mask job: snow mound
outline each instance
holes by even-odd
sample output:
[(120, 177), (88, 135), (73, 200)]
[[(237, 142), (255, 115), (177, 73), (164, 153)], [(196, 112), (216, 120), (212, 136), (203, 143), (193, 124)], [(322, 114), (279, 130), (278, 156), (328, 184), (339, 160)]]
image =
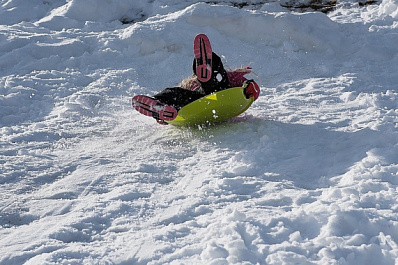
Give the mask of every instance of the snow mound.
[[(396, 1), (385, 0), (376, 5), (360, 6), (354, 1), (338, 3), (335, 10), (327, 14), (314, 12), (298, 13), (282, 8), (278, 2), (250, 1), (251, 5), (242, 8), (246, 1), (216, 1), (209, 3), (188, 0), (184, 1), (70, 0), (1, 1), (0, 23), (0, 264), (348, 264), (375, 264), (390, 265), (398, 263), (398, 130), (398, 77), (395, 70), (398, 63)], [(217, 126), (193, 128), (180, 128), (158, 125), (154, 120), (140, 114), (131, 107), (131, 97), (135, 94), (152, 95), (164, 88), (177, 85), (181, 79), (192, 74), (192, 40), (197, 33), (207, 33), (214, 49), (229, 68), (250, 65), (256, 73), (251, 76), (261, 85), (261, 96), (245, 114)]]
[(87, 0), (71, 0), (55, 9), (51, 10), (50, 14), (40, 19), (37, 23), (42, 26), (49, 27), (53, 29), (59, 30), (63, 28), (76, 27), (83, 27), (87, 21), (96, 22), (106, 22), (119, 21), (123, 23), (128, 23), (141, 21), (147, 18), (151, 12), (152, 7), (151, 3), (146, 0), (134, 1), (122, 1), (124, 0), (113, 1), (101, 0), (103, 1)]
[(398, 18), (398, 2), (394, 0), (383, 0), (379, 7), (379, 12), (378, 12), (381, 17), (386, 16), (390, 16), (393, 18)]

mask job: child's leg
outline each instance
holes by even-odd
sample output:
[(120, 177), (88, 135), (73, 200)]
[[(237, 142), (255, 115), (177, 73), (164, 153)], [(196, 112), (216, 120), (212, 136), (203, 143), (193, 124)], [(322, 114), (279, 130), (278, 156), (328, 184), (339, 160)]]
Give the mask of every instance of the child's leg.
[(182, 108), (184, 106), (204, 96), (202, 93), (181, 88), (182, 87), (170, 87), (172, 88), (167, 88), (152, 97), (160, 101), (165, 104), (172, 106), (178, 110)]
[(132, 99), (132, 104), (134, 108), (142, 114), (148, 116), (155, 118), (158, 122), (164, 124), (165, 120), (166, 121), (174, 120), (177, 116), (180, 109), (184, 106), (204, 96), (204, 94), (194, 91), (187, 90), (179, 87), (174, 87), (170, 88), (167, 88), (162, 91), (154, 96), (150, 97), (143, 95), (135, 95)]
[[(210, 79), (206, 82), (201, 82), (203, 81), (198, 80), (201, 84), (201, 86), (205, 92), (207, 94), (208, 94), (225, 89), (230, 87), (230, 83), (229, 82), (227, 73), (222, 63), (221, 59), (218, 55), (213, 52), (212, 57), (212, 75)], [(194, 59), (193, 64), (193, 70), (196, 75), (196, 63)]]
[(224, 68), (220, 57), (212, 51), (211, 45), (209, 40), (207, 36), (203, 34), (198, 34), (194, 40), (194, 52), (193, 71), (197, 78), (206, 94), (208, 94), (225, 89), (230, 87), (227, 74)]

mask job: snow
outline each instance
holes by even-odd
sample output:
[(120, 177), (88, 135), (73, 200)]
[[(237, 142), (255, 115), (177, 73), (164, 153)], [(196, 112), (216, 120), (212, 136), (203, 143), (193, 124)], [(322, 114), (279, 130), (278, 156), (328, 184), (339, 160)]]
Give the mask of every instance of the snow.
[[(383, 264), (398, 264), (398, 78), (397, 74), (398, 54), (398, 3), (394, 0), (384, 0), (375, 5), (361, 6), (355, 1), (340, 2), (329, 14), (310, 12), (301, 13), (283, 8), (277, 2), (251, 1), (252, 5), (240, 9), (225, 0), (214, 5), (195, 1), (177, 1), (69, 0), (1, 1), (0, 19), (0, 264)], [(244, 115), (214, 127), (182, 128), (163, 126), (133, 110), (130, 101), (134, 94), (152, 94), (168, 86), (175, 86), (183, 78), (191, 74), (193, 36), (205, 32), (210, 38), (213, 48), (230, 68), (251, 65), (261, 88), (261, 96)]]

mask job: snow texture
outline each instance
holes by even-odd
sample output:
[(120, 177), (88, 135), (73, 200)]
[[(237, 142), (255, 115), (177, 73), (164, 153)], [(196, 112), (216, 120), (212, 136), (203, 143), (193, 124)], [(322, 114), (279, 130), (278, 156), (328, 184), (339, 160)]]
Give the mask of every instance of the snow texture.
[[(316, 12), (301, 13), (281, 7), (277, 2), (252, 1), (252, 5), (239, 8), (226, 0), (219, 2), (140, 0), (1, 0), (0, 23), (0, 264), (296, 264), (398, 264), (398, 258), (398, 4), (396, 0), (385, 0), (373, 5), (360, 5), (355, 1), (338, 1), (336, 8), (327, 14)], [(261, 85), (261, 96), (245, 114), (219, 126), (192, 128), (163, 126), (133, 110), (129, 101), (134, 94), (152, 94), (191, 75), (192, 41), (197, 33), (207, 33), (214, 49), (230, 68), (250, 65), (256, 74), (252, 76)]]

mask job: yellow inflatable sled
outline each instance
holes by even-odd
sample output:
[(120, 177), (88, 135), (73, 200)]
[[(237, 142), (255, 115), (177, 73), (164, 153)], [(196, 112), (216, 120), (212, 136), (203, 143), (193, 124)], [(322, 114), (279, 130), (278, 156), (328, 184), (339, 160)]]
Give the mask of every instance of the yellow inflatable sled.
[(239, 115), (248, 109), (254, 101), (253, 97), (246, 98), (244, 91), (245, 86), (241, 87), (235, 87), (227, 89), (208, 95), (193, 102), (185, 106), (178, 111), (176, 118), (170, 121), (166, 121), (166, 123), (178, 126), (192, 126), (197, 125), (212, 124), (228, 120)]

